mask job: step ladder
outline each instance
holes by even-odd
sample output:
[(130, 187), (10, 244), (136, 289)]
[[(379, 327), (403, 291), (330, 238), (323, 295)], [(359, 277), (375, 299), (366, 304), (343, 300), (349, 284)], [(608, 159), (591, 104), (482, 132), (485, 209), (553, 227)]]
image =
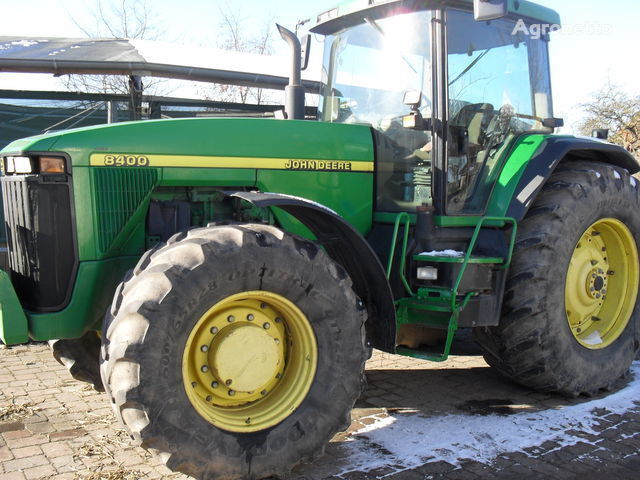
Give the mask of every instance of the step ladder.
[[(411, 218), (407, 213), (399, 213), (395, 222), (390, 255), (386, 273), (390, 279), (400, 227), (404, 221), (404, 231), (399, 271), (401, 280), (408, 296), (396, 301), (397, 317), (397, 326), (409, 324), (447, 331), (442, 351), (431, 351), (401, 347), (395, 349), (398, 354), (442, 363), (448, 358), (458, 325), (459, 315), (473, 297), (481, 292), (471, 291), (460, 295), (459, 290), (468, 266), (472, 264), (483, 264), (492, 265), (500, 269), (507, 269), (511, 262), (517, 230), (517, 221), (509, 217), (481, 217), (476, 225), (472, 236), (464, 256), (446, 256), (414, 255), (413, 260), (417, 262), (442, 263), (458, 263), (462, 265), (452, 287), (420, 287), (414, 293), (406, 277), (406, 257)], [(511, 225), (509, 245), (507, 258), (481, 256), (473, 254), (482, 228), (497, 226), (504, 228)], [(414, 320), (407, 322), (409, 309), (424, 311), (425, 315), (419, 323)]]

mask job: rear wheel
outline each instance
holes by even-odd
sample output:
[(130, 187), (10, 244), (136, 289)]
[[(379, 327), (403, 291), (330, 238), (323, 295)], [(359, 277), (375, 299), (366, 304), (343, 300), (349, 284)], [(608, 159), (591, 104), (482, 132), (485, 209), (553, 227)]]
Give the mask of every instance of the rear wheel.
[(487, 362), (508, 377), (526, 386), (546, 391), (556, 391), (566, 395), (593, 394), (609, 387), (627, 371), (637, 352), (640, 325), (638, 301), (639, 273), (638, 246), (640, 242), (640, 204), (636, 181), (624, 170), (600, 163), (584, 162), (570, 162), (559, 166), (541, 192), (520, 226), (513, 260), (508, 277), (500, 326), (478, 330), (477, 337), (484, 349)]
[(160, 451), (169, 468), (205, 479), (260, 478), (284, 473), (301, 461), (321, 454), (325, 444), (337, 431), (349, 427), (351, 409), (362, 389), (365, 357), (364, 328), (365, 316), (346, 273), (313, 243), (268, 226), (247, 225), (196, 229), (172, 238), (167, 245), (147, 254), (116, 293), (112, 310), (105, 320), (102, 374), (116, 413), (131, 434), (142, 446)]

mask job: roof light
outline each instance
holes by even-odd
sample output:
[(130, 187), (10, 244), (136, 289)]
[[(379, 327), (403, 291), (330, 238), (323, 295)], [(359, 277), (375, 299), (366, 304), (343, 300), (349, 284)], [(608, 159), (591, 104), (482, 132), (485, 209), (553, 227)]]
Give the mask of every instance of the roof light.
[(337, 17), (338, 15), (338, 8), (334, 8), (330, 10), (329, 10), (318, 15), (317, 19), (317, 23), (322, 23)]

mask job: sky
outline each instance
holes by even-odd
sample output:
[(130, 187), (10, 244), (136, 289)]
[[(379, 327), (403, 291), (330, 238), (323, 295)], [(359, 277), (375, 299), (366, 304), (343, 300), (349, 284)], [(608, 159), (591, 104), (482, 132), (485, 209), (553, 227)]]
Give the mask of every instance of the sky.
[[(564, 30), (552, 35), (551, 50), (551, 65), (555, 110), (556, 116), (563, 117), (570, 126), (580, 120), (580, 105), (589, 101), (593, 93), (609, 82), (620, 86), (631, 95), (640, 95), (640, 64), (637, 60), (638, 41), (635, 36), (640, 18), (640, 3), (635, 0), (619, 0), (605, 3), (600, 0), (536, 0), (540, 4), (556, 9), (561, 14)], [(194, 0), (147, 0), (153, 15), (152, 21), (160, 34), (158, 39), (179, 44), (216, 47), (221, 33), (221, 10), (235, 12), (248, 35), (259, 32), (267, 25), (272, 25), (274, 39), (275, 54), (286, 55), (288, 51), (275, 32), (275, 20), (293, 30), (298, 20), (310, 18), (338, 4), (340, 0)], [(79, 25), (91, 29), (92, 22), (91, 9), (97, 0), (0, 0), (3, 20), (2, 35), (84, 37)], [(53, 89), (51, 77), (33, 76), (29, 78), (3, 73), (0, 77), (0, 88)]]

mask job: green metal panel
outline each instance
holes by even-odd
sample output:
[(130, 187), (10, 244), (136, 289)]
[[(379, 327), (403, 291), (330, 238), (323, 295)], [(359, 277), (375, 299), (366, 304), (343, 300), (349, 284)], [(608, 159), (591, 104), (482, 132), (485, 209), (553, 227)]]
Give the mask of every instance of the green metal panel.
[(2, 152), (13, 153), (18, 154), (27, 151), (46, 151), (50, 149), (52, 145), (56, 142), (57, 138), (54, 134), (50, 134), (48, 135), (43, 135), (25, 138), (13, 141), (2, 149)]
[[(373, 175), (369, 173), (312, 172), (304, 171), (297, 172), (270, 170), (257, 170), (257, 187), (262, 191), (285, 193), (306, 198), (320, 203), (338, 213), (362, 234), (368, 233), (372, 225)], [(306, 229), (300, 229), (299, 221), (280, 210), (276, 210), (276, 217), (283, 228), (297, 234), (306, 236)]]
[(0, 340), (7, 345), (22, 343), (28, 342), (28, 325), (26, 317), (7, 272), (0, 270)]
[(505, 216), (512, 200), (516, 189), (522, 175), (528, 164), (540, 149), (544, 147), (545, 140), (551, 135), (536, 134), (522, 137), (518, 139), (510, 155), (506, 160), (488, 203), (487, 216)]
[(58, 338), (77, 338), (90, 328), (99, 328), (103, 318), (113, 298), (115, 288), (122, 279), (125, 273), (137, 263), (139, 256), (132, 257), (119, 257), (97, 262), (84, 262), (80, 263), (73, 293), (70, 304), (60, 312), (39, 314), (27, 312), (28, 316), (30, 336), (35, 340), (43, 341)]

